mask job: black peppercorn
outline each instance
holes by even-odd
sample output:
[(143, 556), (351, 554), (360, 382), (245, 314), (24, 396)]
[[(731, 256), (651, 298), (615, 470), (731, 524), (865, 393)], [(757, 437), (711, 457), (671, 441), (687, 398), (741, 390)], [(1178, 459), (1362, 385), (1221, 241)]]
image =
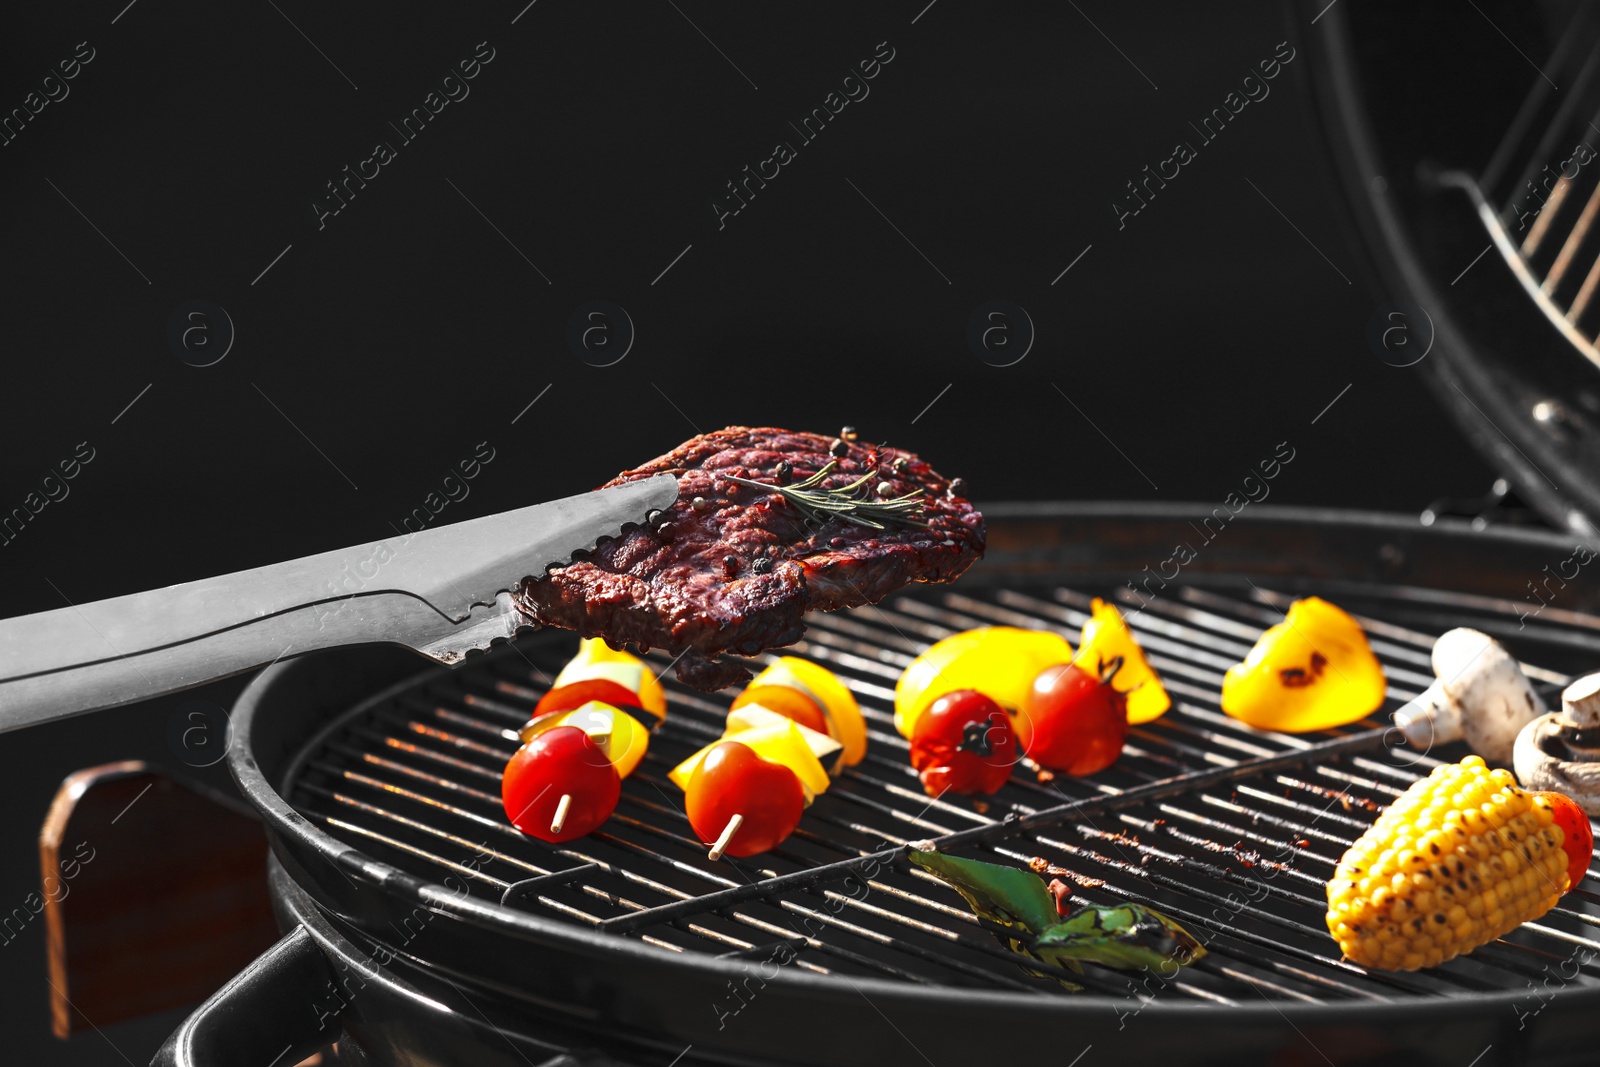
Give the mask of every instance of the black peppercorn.
[(675, 532), (674, 524), (670, 522), (666, 522), (658, 526), (655, 531), (657, 536), (663, 541), (670, 542), (673, 540)]
[(966, 493), (967, 487), (964, 478), (957, 477), (949, 482), (949, 494), (953, 496), (961, 496)]
[(770, 558), (764, 556), (755, 558), (752, 564), (753, 572), (759, 575), (770, 572), (773, 564)]
[(858, 437), (858, 433), (855, 427), (851, 426), (846, 426), (841, 429), (839, 437), (846, 442), (852, 442), (856, 441)]
[(792, 465), (786, 460), (781, 460), (776, 466), (775, 471), (778, 485), (784, 485), (789, 483), (792, 473)]
[(847, 443), (842, 439), (836, 439), (830, 447), (830, 452), (833, 456), (842, 458), (848, 454), (849, 449)]
[(892, 469), (895, 474), (900, 475), (904, 475), (909, 470), (909, 462), (906, 457), (901, 456), (895, 459), (892, 464)]

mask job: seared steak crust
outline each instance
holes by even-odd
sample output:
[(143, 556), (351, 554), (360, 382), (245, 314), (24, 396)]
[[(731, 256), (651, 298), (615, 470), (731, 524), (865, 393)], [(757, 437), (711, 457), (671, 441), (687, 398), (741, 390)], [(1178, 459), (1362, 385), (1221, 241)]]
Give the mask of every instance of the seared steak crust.
[[(679, 500), (648, 525), (603, 542), (588, 556), (522, 583), (517, 604), (537, 624), (564, 627), (620, 645), (629, 643), (679, 654), (677, 677), (695, 688), (712, 691), (750, 678), (742, 664), (717, 660), (724, 651), (746, 656), (793, 643), (803, 635), (806, 610), (828, 611), (875, 602), (912, 581), (953, 581), (984, 553), (984, 521), (969, 501), (951, 492), (950, 483), (912, 453), (773, 428), (733, 427), (696, 437), (661, 457), (611, 480), (603, 488), (663, 473), (673, 474), (679, 482)], [(877, 475), (859, 491), (864, 496), (886, 481), (891, 498), (921, 489), (925, 500), (914, 525), (891, 522), (881, 531), (833, 517), (818, 525), (775, 489), (767, 491), (730, 480), (731, 476), (776, 486), (799, 483), (834, 460), (837, 466), (821, 485), (840, 489), (871, 471)]]

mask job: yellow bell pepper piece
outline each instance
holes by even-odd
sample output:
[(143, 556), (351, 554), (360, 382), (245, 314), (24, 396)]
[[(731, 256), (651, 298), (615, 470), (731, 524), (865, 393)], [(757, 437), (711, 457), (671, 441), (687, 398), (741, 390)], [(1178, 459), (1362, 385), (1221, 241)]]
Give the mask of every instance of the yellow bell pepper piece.
[[(782, 731), (782, 723), (790, 723), (794, 720), (753, 702), (731, 710), (727, 717), (723, 739), (740, 739), (739, 734), (764, 727)], [(830, 776), (840, 773), (846, 763), (844, 746), (835, 738), (795, 722), (808, 746)]]
[(584, 730), (614, 765), (619, 777), (626, 777), (635, 769), (646, 753), (649, 741), (649, 732), (640, 722), (624, 711), (600, 701), (591, 701), (573, 710), (543, 715), (524, 725), (519, 732), (521, 743), (526, 744), (541, 733), (554, 727), (568, 725)]
[(642, 660), (628, 652), (613, 649), (601, 638), (581, 639), (578, 653), (565, 665), (552, 684), (552, 690), (577, 682), (604, 679), (616, 683), (638, 695), (642, 709), (659, 719), (664, 719), (667, 712), (664, 688), (651, 670)]
[(894, 723), (901, 735), (911, 738), (917, 718), (940, 696), (959, 689), (976, 689), (1013, 713), (1020, 709), (1035, 677), (1046, 667), (1072, 661), (1073, 651), (1067, 639), (1054, 632), (999, 626), (965, 631), (939, 641), (917, 657), (902, 674), (896, 685)]
[(695, 770), (712, 748), (724, 741), (737, 741), (748, 746), (761, 758), (784, 765), (795, 773), (803, 788), (807, 804), (829, 787), (830, 779), (806, 735), (818, 739), (831, 754), (838, 754), (838, 742), (781, 716), (768, 712), (780, 721), (725, 734), (721, 739), (705, 746), (669, 772), (669, 779), (686, 791)]
[(1112, 685), (1120, 692), (1127, 694), (1127, 716), (1130, 723), (1138, 724), (1156, 719), (1170, 708), (1171, 702), (1156, 671), (1151, 666), (1117, 607), (1097, 598), (1092, 601), (1090, 618), (1084, 623), (1079, 651), (1073, 663), (1088, 672), (1099, 677), (1102, 663), (1107, 665), (1120, 656), (1124, 662), (1112, 680)]
[(1256, 728), (1292, 732), (1328, 729), (1362, 719), (1382, 706), (1386, 685), (1384, 673), (1359, 624), (1343, 610), (1318, 597), (1293, 602), (1284, 622), (1266, 629), (1243, 662), (1227, 670), (1222, 687), (1221, 706), (1225, 713)]
[(794, 689), (815, 704), (829, 726), (829, 733), (843, 744), (845, 765), (856, 765), (863, 759), (867, 748), (867, 728), (858, 704), (850, 690), (834, 673), (819, 665), (797, 657), (783, 656), (756, 675), (746, 688), (746, 692), (767, 686)]

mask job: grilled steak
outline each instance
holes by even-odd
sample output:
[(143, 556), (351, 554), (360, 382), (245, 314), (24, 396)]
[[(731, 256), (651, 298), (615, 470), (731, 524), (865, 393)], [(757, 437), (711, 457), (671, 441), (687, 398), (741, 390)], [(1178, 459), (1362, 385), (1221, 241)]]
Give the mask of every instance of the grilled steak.
[(679, 480), (679, 500), (649, 524), (600, 543), (589, 555), (522, 583), (515, 600), (535, 623), (678, 654), (677, 675), (685, 684), (709, 692), (750, 678), (743, 664), (718, 659), (724, 651), (744, 656), (796, 642), (804, 632), (803, 614), (873, 603), (912, 581), (952, 581), (983, 554), (985, 539), (983, 518), (953, 485), (913, 454), (812, 434), (768, 428), (733, 427), (694, 438), (667, 454), (606, 483), (608, 487), (666, 472)]

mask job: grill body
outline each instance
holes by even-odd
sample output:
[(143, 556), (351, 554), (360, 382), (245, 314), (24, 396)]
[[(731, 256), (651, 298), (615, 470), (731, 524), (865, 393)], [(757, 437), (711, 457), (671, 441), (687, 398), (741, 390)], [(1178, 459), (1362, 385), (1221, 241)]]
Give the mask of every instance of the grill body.
[[(514, 745), (494, 735), (511, 728), (572, 639), (543, 633), (455, 672), (426, 671), (405, 652), (378, 647), (305, 658), (266, 670), (239, 701), (231, 766), (244, 793), (264, 814), (279, 865), (281, 915), (304, 955), (334, 960), (329, 989), (255, 992), (300, 1003), (319, 995), (378, 1062), (451, 1062), (486, 1035), (551, 1025), (667, 1063), (691, 1045), (690, 1060), (858, 1064), (986, 1061), (1001, 1054), (1070, 1062), (1087, 1047), (1127, 1049), (1195, 1062), (1335, 1055), (1339, 1062), (1585, 1062), (1600, 982), (1592, 896), (1572, 893), (1546, 923), (1430, 973), (1382, 976), (1342, 963), (1320, 923), (1321, 884), (1346, 843), (1412, 778), (1460, 751), (1386, 752), (1373, 725), (1302, 738), (1255, 734), (1215, 713), (1213, 678), (1276, 616), (1277, 596), (1315, 591), (1365, 615), (1398, 700), (1426, 685), (1427, 636), (1464, 623), (1496, 632), (1549, 683), (1600, 660), (1594, 590), (1573, 583), (1537, 614), (1525, 586), (1574, 547), (1556, 535), (1257, 506), (1236, 517), (1164, 586), (1153, 583), (1178, 543), (1196, 544), (1207, 510), (1096, 505), (990, 508), (990, 556), (958, 584), (815, 621), (802, 653), (843, 671), (865, 699), (875, 756), (816, 803), (790, 847), (739, 866), (704, 864), (671, 800), (648, 780), (716, 731), (719, 702), (672, 691), (673, 713), (629, 787), (612, 840), (571, 842), (567, 854), (495, 831), (489, 774)], [(1121, 592), (1179, 707), (1132, 737), (1125, 758), (1107, 775), (1040, 786), (1022, 769), (990, 811), (926, 802), (895, 743), (884, 697), (904, 659), (952, 626), (1034, 621), (1073, 632), (1085, 594)], [(1080, 995), (1022, 975), (954, 895), (890, 858), (861, 871), (859, 857), (947, 830), (973, 840), (955, 851), (1020, 864), (1037, 853), (1084, 875), (1083, 900), (1142, 899), (1187, 925), (1213, 954), (1175, 979), (1090, 968)], [(1010, 810), (1025, 815), (1073, 802), (1059, 818), (1021, 834), (996, 823)], [(506, 884), (537, 877), (512, 907), (497, 902)], [(493, 1062), (513, 1046), (488, 1039), (477, 1062)], [(785, 875), (778, 892), (751, 885)]]

